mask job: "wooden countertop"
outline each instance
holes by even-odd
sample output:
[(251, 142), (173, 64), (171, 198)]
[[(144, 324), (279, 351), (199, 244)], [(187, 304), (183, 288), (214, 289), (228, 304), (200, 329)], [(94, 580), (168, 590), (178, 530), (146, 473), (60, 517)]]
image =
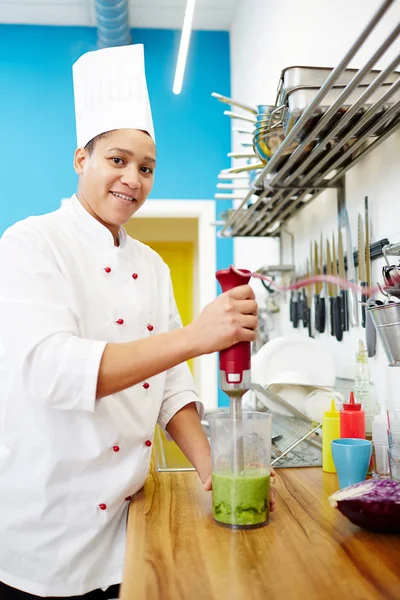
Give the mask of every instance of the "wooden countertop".
[(234, 531), (214, 523), (211, 511), (211, 493), (204, 492), (196, 472), (159, 473), (152, 470), (143, 489), (132, 500), (129, 514), (125, 571), (120, 600), (348, 600), (400, 600), (400, 536), (380, 535), (366, 532), (354, 526), (336, 510), (328, 505), (327, 497), (337, 489), (336, 476), (323, 473), (320, 468), (278, 469), (276, 479), (277, 507), (268, 524), (261, 529)]

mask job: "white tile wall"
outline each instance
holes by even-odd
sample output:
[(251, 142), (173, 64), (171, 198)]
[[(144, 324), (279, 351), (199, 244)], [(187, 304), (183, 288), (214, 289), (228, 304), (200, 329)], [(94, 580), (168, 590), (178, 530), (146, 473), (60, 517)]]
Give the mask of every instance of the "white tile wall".
[[(249, 104), (274, 103), (277, 85), (281, 69), (291, 65), (336, 66), (381, 3), (377, 0), (337, 0), (333, 3), (326, 0), (283, 0), (279, 3), (262, 0), (241, 0), (231, 34), (232, 80), (232, 97)], [(369, 197), (372, 242), (387, 236), (391, 242), (400, 242), (400, 130), (351, 170), (346, 177), (346, 199), (355, 245), (357, 238), (357, 212), (363, 211), (365, 194)], [(336, 192), (330, 191), (322, 194), (288, 223), (288, 230), (295, 235), (295, 254), (297, 266), (301, 266), (308, 256), (310, 238), (319, 239), (320, 233), (331, 236), (332, 230), (337, 231), (337, 215)], [(360, 328), (344, 335), (343, 342), (339, 343), (327, 333), (319, 336), (320, 342), (329, 348), (335, 359), (338, 375), (352, 378), (358, 337), (364, 338), (365, 332)], [(372, 377), (381, 400), (400, 395), (400, 369), (389, 368), (379, 342), (376, 355), (370, 362)], [(400, 2), (395, 2), (366, 47), (356, 57), (349, 66), (360, 67), (387, 33), (400, 21)], [(262, 239), (255, 242), (240, 239), (235, 242), (236, 262), (244, 265), (245, 261), (258, 260), (260, 256), (277, 255), (276, 247), (271, 240)], [(295, 331), (289, 322), (287, 305), (282, 306), (278, 330), (281, 334), (308, 335), (303, 330)], [(399, 41), (375, 66), (382, 69), (399, 49)], [(373, 281), (380, 279), (380, 270), (384, 260), (379, 260), (373, 262)], [(233, 146), (237, 148), (237, 137), (233, 136)], [(283, 249), (290, 261), (289, 248)]]

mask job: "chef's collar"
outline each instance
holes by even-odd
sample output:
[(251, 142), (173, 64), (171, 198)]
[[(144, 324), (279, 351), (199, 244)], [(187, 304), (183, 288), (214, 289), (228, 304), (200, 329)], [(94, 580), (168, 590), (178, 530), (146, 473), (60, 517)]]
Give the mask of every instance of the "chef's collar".
[[(71, 197), (70, 204), (73, 212), (79, 222), (89, 235), (96, 239), (100, 243), (106, 246), (115, 247), (114, 237), (110, 230), (89, 213), (81, 203), (77, 195), (75, 194)], [(119, 247), (122, 247), (125, 243), (127, 235), (123, 227), (120, 227), (118, 234), (119, 242)]]

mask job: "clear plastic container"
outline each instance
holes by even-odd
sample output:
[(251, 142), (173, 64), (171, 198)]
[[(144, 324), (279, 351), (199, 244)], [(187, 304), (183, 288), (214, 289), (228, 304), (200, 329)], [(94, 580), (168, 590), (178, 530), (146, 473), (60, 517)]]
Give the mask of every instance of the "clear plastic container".
[(381, 412), (381, 414), (375, 416), (372, 422), (372, 472), (371, 474), (373, 478), (390, 478), (388, 429), (388, 422), (386, 412)]
[(389, 446), (380, 444), (372, 443), (372, 478), (377, 479), (386, 479), (390, 478), (389, 453)]
[(400, 481), (400, 446), (393, 446), (389, 448), (389, 462), (391, 479), (395, 481)]
[(389, 458), (390, 470), (391, 478), (396, 481), (400, 481), (400, 428), (394, 427), (392, 422), (392, 426), (388, 429), (389, 451)]
[(368, 353), (362, 340), (359, 340), (359, 348), (356, 357), (355, 382), (354, 385), (354, 395), (356, 403), (361, 403), (365, 414), (365, 438), (371, 440), (372, 438), (372, 424), (374, 417), (380, 414), (381, 409), (379, 404), (375, 395), (374, 389), (370, 382), (370, 373), (368, 359)]
[(213, 513), (214, 520), (218, 523), (233, 528), (250, 528), (259, 527), (266, 524), (269, 519), (270, 486), (271, 442), (272, 414), (252, 411), (244, 411), (241, 420), (234, 420), (230, 418), (229, 412), (220, 412), (212, 414), (207, 417), (210, 422), (212, 462), (212, 491)]
[(400, 408), (389, 405), (388, 407), (387, 405), (387, 418), (388, 426), (389, 430), (398, 431), (400, 431)]

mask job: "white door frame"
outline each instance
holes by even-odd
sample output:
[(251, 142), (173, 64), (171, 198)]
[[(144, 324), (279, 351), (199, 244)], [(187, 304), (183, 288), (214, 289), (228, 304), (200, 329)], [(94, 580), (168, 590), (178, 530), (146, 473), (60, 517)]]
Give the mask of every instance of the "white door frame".
[[(148, 200), (134, 216), (135, 219), (142, 218), (196, 218), (198, 225), (198, 278), (197, 287), (199, 295), (196, 308), (198, 312), (216, 297), (216, 233), (214, 224), (216, 219), (215, 201), (209, 200)], [(196, 382), (200, 399), (203, 403), (206, 410), (217, 408), (218, 402), (217, 379), (217, 358), (215, 354), (205, 355), (195, 359)]]

